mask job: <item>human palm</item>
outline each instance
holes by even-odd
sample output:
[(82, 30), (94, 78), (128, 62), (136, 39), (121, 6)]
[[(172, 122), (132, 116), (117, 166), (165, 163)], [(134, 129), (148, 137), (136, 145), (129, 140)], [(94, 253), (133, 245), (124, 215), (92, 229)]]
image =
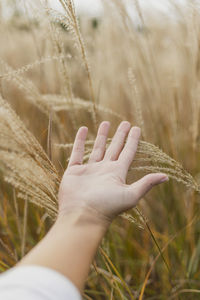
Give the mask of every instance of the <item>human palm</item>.
[[(137, 126), (130, 129), (130, 122), (123, 121), (119, 126), (107, 150), (106, 149), (106, 141), (110, 125), (109, 122), (102, 122), (99, 127), (95, 143), (91, 154), (87, 164), (82, 164), (84, 153), (84, 146), (88, 130), (87, 127), (81, 127), (78, 131), (75, 140), (68, 167), (63, 176), (59, 192), (59, 214), (66, 214), (70, 211), (77, 211), (79, 210), (92, 213), (100, 220), (111, 220), (117, 215), (135, 206), (141, 197), (143, 196), (155, 185), (165, 181), (168, 179), (166, 175), (161, 173), (150, 174), (145, 176), (141, 179), (129, 185), (126, 184), (126, 179), (127, 173), (135, 155), (140, 135), (140, 130)], [(128, 134), (126, 145), (123, 144)]]

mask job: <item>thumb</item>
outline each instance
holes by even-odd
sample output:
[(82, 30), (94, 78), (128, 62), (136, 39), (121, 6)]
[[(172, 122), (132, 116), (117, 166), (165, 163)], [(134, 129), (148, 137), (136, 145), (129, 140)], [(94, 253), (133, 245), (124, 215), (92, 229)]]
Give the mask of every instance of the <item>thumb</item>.
[(166, 174), (160, 173), (153, 173), (145, 176), (139, 180), (129, 186), (131, 196), (132, 200), (132, 205), (136, 205), (139, 200), (148, 192), (152, 189), (153, 186), (160, 184), (169, 180), (168, 176)]

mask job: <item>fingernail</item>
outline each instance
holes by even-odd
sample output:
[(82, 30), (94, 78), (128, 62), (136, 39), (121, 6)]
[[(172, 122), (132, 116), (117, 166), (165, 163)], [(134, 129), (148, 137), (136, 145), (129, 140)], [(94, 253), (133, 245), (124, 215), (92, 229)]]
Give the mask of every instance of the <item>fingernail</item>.
[(160, 181), (160, 183), (164, 183), (163, 182), (169, 181), (169, 180), (168, 176), (163, 177)]

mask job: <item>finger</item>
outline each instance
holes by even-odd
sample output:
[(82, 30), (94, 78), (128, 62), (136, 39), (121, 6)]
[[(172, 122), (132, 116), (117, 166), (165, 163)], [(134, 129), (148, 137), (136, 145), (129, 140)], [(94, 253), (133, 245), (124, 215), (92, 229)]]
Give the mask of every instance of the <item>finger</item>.
[(89, 159), (89, 163), (101, 161), (103, 159), (105, 151), (106, 143), (109, 130), (110, 126), (110, 123), (106, 121), (105, 121), (101, 123), (98, 130), (97, 136), (95, 141), (94, 146)]
[(112, 140), (112, 141), (107, 150), (104, 157), (105, 160), (117, 160), (120, 153), (124, 145), (125, 139), (130, 129), (130, 123), (126, 121), (123, 121), (119, 126)]
[(87, 136), (88, 128), (86, 127), (82, 127), (80, 128), (79, 128), (78, 132), (77, 132), (73, 147), (68, 167), (69, 166), (82, 164), (84, 153), (84, 149), (85, 141)]
[(135, 206), (140, 199), (156, 185), (160, 184), (169, 180), (167, 175), (162, 173), (153, 173), (145, 176), (136, 182), (129, 186), (129, 194), (130, 198), (131, 206)]
[(136, 127), (132, 127), (129, 133), (128, 138), (126, 144), (119, 157), (119, 159), (118, 159), (122, 167), (122, 169), (121, 167), (124, 176), (126, 176), (129, 168), (134, 158), (135, 154), (137, 150), (139, 140), (141, 132), (140, 128)]

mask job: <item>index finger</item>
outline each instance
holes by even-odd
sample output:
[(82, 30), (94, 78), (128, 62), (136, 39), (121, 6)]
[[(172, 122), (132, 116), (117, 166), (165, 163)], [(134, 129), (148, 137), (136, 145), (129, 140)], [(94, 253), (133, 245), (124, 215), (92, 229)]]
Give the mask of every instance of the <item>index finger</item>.
[(122, 170), (124, 174), (124, 176), (126, 176), (129, 168), (133, 160), (136, 153), (140, 136), (141, 132), (141, 129), (138, 127), (132, 127), (129, 133), (127, 141), (118, 159), (122, 167)]

